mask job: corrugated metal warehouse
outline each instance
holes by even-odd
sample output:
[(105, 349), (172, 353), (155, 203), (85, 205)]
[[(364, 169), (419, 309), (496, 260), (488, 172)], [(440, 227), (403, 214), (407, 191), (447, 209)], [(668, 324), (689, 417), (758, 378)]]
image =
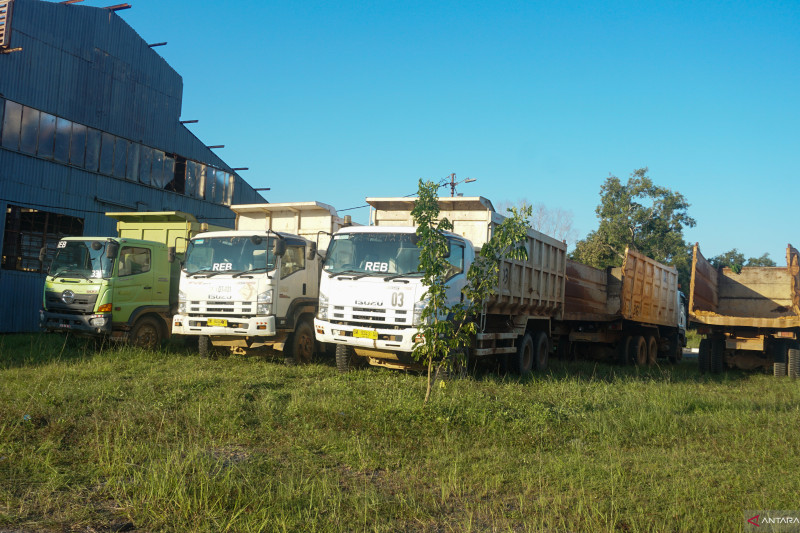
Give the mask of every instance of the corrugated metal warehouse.
[(184, 211), (210, 223), (233, 227), (234, 217), (228, 206), (234, 203), (263, 203), (261, 196), (180, 122), (183, 84), (181, 76), (111, 9), (34, 0), (0, 0), (0, 191), (2, 262), (0, 269), (0, 332), (37, 331), (44, 279), (38, 256), (40, 248), (54, 249), (59, 237), (71, 235), (115, 235), (116, 221), (103, 215), (109, 211)]

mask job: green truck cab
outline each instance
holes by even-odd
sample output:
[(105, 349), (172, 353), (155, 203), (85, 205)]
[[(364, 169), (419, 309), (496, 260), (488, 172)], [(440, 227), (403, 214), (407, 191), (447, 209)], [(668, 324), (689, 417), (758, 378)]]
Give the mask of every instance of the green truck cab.
[(176, 211), (164, 212), (138, 212), (106, 213), (117, 221), (118, 237), (65, 237), (59, 241), (46, 277), (40, 321), (42, 329), (51, 332), (70, 332), (82, 336), (106, 337), (150, 349), (157, 348), (170, 334), (172, 317), (177, 309), (180, 266), (188, 240), (196, 234), (209, 229), (207, 224), (201, 224), (191, 215)]

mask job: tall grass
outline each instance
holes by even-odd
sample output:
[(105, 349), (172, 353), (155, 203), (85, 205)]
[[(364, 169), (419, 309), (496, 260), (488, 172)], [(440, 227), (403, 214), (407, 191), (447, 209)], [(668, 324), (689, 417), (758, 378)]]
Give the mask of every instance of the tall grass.
[(204, 359), (175, 347), (159, 353), (65, 342), (58, 336), (0, 336), (0, 528), (65, 529), (136, 529), (148, 531), (724, 531), (742, 529), (745, 509), (795, 509), (800, 483), (794, 465), (800, 443), (795, 434), (800, 420), (800, 384), (763, 375), (735, 373), (714, 377), (699, 377), (694, 362), (642, 370), (589, 363), (554, 364), (549, 372), (520, 381), (489, 374), (437, 386), (431, 402), (424, 407), (425, 376), (369, 369), (338, 376), (330, 362), (294, 368), (253, 357)]

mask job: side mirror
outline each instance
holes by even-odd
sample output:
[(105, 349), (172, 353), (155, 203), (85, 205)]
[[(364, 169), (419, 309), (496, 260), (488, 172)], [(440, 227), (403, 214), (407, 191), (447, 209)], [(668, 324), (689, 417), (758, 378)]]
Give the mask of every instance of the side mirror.
[(279, 238), (275, 240), (273, 252), (276, 257), (281, 257), (285, 254), (286, 250), (286, 244), (284, 240)]
[(106, 248), (106, 254), (107, 258), (112, 259), (112, 260), (117, 258), (119, 250), (119, 244), (113, 241), (109, 241)]
[(309, 260), (313, 260), (316, 258), (317, 252), (317, 244), (314, 242), (310, 242), (308, 248), (308, 252), (307, 259)]
[(38, 259), (42, 264), (45, 260), (46, 256), (46, 251), (47, 253), (46, 247), (42, 247), (39, 252)]
[(168, 262), (173, 264), (176, 258), (176, 247), (172, 246), (168, 248)]

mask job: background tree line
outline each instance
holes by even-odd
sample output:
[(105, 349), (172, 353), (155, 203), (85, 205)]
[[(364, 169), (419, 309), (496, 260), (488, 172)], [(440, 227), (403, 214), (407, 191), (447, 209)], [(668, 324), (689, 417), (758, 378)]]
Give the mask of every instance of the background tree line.
[[(625, 249), (629, 247), (662, 263), (673, 266), (678, 270), (680, 284), (684, 291), (689, 289), (692, 254), (692, 246), (684, 240), (684, 229), (694, 227), (697, 222), (687, 213), (690, 205), (686, 197), (679, 192), (655, 184), (648, 174), (648, 167), (633, 170), (625, 184), (616, 176), (610, 175), (600, 187), (600, 203), (595, 210), (600, 224), (583, 239), (577, 241), (570, 257), (579, 262), (598, 268), (621, 266)], [(727, 266), (738, 272), (742, 266), (777, 266), (767, 252), (760, 257), (745, 259), (744, 255), (735, 248), (708, 260), (715, 267)], [(554, 211), (560, 219), (564, 212)]]

